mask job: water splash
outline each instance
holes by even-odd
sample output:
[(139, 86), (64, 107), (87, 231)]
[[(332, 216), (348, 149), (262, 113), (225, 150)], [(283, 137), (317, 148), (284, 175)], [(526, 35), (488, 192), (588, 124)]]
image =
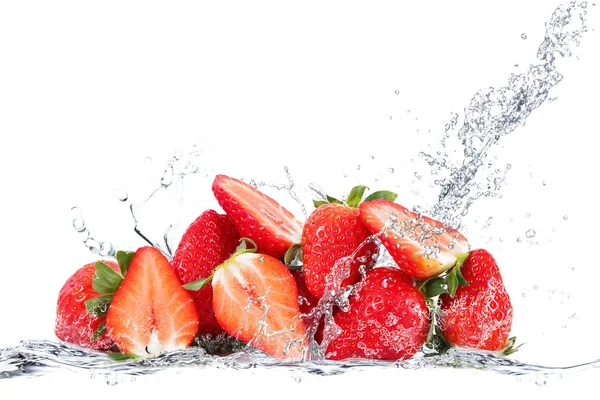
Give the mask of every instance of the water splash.
[(25, 376), (39, 376), (58, 368), (70, 370), (75, 373), (82, 373), (96, 379), (104, 379), (110, 384), (115, 384), (127, 377), (132, 377), (159, 373), (169, 369), (196, 369), (219, 368), (242, 369), (260, 368), (269, 369), (282, 369), (288, 372), (325, 376), (336, 375), (373, 368), (419, 369), (436, 367), (441, 368), (458, 368), (483, 370), (504, 375), (519, 376), (530, 376), (535, 382), (553, 377), (561, 378), (566, 374), (600, 367), (600, 360), (567, 366), (551, 366), (525, 363), (488, 352), (476, 351), (454, 348), (443, 354), (431, 354), (420, 352), (408, 360), (397, 361), (351, 360), (342, 363), (327, 360), (306, 362), (280, 362), (255, 349), (238, 350), (226, 355), (214, 355), (207, 352), (203, 347), (197, 346), (182, 350), (168, 351), (152, 357), (122, 361), (115, 361), (105, 354), (89, 351), (67, 344), (41, 340), (26, 340), (16, 346), (0, 350), (0, 380)]
[[(547, 100), (550, 90), (562, 80), (563, 76), (558, 70), (556, 63), (557, 55), (568, 57), (572, 55), (572, 48), (579, 45), (582, 35), (587, 31), (586, 20), (586, 2), (572, 1), (558, 7), (547, 22), (544, 41), (540, 44), (537, 54), (538, 61), (530, 65), (527, 71), (519, 74), (511, 73), (505, 86), (484, 88), (478, 91), (465, 108), (463, 122), (455, 138), (451, 134), (458, 121), (458, 115), (453, 115), (451, 124), (446, 125), (446, 131), (441, 141), (442, 150), (438, 153), (450, 153), (453, 145), (455, 151), (462, 151), (463, 157), (456, 163), (447, 156), (437, 157), (421, 151), (420, 156), (436, 170), (435, 176), (443, 176), (434, 181), (441, 188), (437, 203), (427, 213), (457, 229), (461, 226), (462, 217), (466, 216), (472, 204), (480, 197), (498, 197), (501, 183), (510, 169), (510, 164), (501, 169), (485, 162), (488, 154), (501, 138), (524, 124), (532, 112)], [(460, 143), (449, 143), (456, 138)]]

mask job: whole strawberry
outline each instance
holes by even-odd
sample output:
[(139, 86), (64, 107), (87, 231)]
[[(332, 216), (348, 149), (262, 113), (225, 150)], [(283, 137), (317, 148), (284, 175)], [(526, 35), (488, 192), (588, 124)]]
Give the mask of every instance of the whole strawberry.
[[(239, 234), (228, 216), (219, 214), (213, 210), (206, 210), (187, 228), (180, 241), (171, 264), (182, 284), (186, 284), (211, 275), (214, 269), (232, 255), (239, 243)], [(210, 334), (214, 336), (224, 332), (215, 317), (212, 306), (213, 296), (211, 284), (197, 291), (190, 291), (197, 307), (200, 318), (198, 333), (202, 335)]]
[(292, 245), (301, 241), (302, 223), (294, 217), (294, 215), (275, 200), (251, 186), (237, 179), (223, 175), (217, 175), (214, 180), (212, 188), (215, 197), (219, 204), (230, 218), (240, 235), (250, 239), (258, 245), (258, 252), (270, 255), (280, 260)]
[[(93, 315), (89, 313), (85, 305), (86, 301), (96, 298), (101, 295), (92, 287), (96, 262), (85, 265), (75, 272), (65, 283), (59, 292), (55, 325), (55, 335), (62, 341), (95, 350), (108, 350), (115, 344), (107, 334), (95, 335), (99, 328), (104, 323), (105, 315)], [(102, 261), (102, 263), (111, 268), (116, 272), (119, 272), (119, 265), (112, 261)]]
[(471, 251), (461, 268), (461, 273), (469, 286), (458, 286), (454, 297), (444, 293), (440, 296), (441, 302), (438, 318), (440, 331), (448, 342), (457, 346), (485, 350), (496, 351), (505, 349), (510, 344), (508, 340), (512, 322), (513, 310), (508, 293), (506, 292), (500, 272), (495, 260), (488, 251), (481, 249)]
[[(327, 201), (314, 201), (316, 208), (310, 215), (304, 226), (302, 234), (302, 248), (303, 270), (307, 287), (314, 296), (320, 299), (325, 291), (353, 284), (361, 278), (359, 267), (363, 264), (367, 270), (376, 262), (374, 256), (378, 251), (378, 245), (375, 241), (365, 242), (372, 235), (360, 218), (358, 206), (366, 189), (365, 185), (353, 188), (345, 203), (329, 196)], [(382, 191), (374, 193), (365, 200), (387, 196), (395, 199), (395, 194), (389, 192)]]
[(415, 285), (413, 280), (399, 270), (385, 267), (379, 267), (368, 271), (363, 281), (355, 286), (357, 290), (349, 296), (349, 311), (337, 310), (334, 315), (335, 322), (342, 332), (330, 342), (327, 348), (326, 357), (335, 360), (341, 360), (351, 358), (363, 358), (385, 360), (397, 360), (410, 358), (421, 348), (427, 339), (430, 326), (430, 317), (425, 298)]

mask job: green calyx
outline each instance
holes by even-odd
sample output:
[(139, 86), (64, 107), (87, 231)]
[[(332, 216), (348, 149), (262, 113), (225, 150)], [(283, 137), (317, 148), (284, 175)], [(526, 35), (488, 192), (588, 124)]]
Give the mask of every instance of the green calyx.
[(391, 201), (395, 201), (397, 197), (396, 193), (390, 191), (384, 190), (374, 192), (363, 200), (364, 193), (369, 188), (363, 185), (359, 185), (352, 188), (345, 202), (345, 203), (331, 196), (326, 195), (326, 200), (313, 200), (313, 205), (317, 208), (322, 205), (327, 204), (344, 204), (355, 209), (362, 201), (369, 201), (377, 199), (386, 199)]
[(506, 356), (510, 355), (518, 351), (518, 350), (522, 345), (523, 344), (519, 344), (519, 345), (515, 347), (516, 341), (516, 337), (513, 336), (508, 339), (503, 349), (499, 350), (499, 353)]
[[(257, 244), (253, 240), (244, 237), (240, 239), (240, 244), (230, 258), (221, 264), (214, 268), (212, 274), (205, 278), (200, 278), (197, 280), (183, 285), (184, 289), (196, 291), (201, 289), (205, 287), (212, 279), (216, 271), (225, 266), (230, 260), (234, 259), (238, 256), (245, 253), (255, 253), (257, 250)], [(248, 248), (247, 243), (251, 244), (253, 247)]]
[(436, 277), (431, 278), (423, 282), (419, 286), (419, 290), (428, 298), (432, 298), (443, 294), (447, 294), (451, 297), (454, 297), (459, 286), (460, 285), (465, 286), (469, 285), (463, 276), (460, 270), (469, 253), (458, 256), (455, 265), (444, 274)]
[[(101, 295), (88, 300), (84, 303), (88, 313), (94, 317), (106, 316), (109, 307), (114, 295), (123, 281), (135, 253), (133, 252), (117, 251), (116, 258), (120, 269), (120, 273), (115, 271), (110, 267), (101, 261), (96, 262), (95, 267), (95, 271), (92, 280), (92, 288)], [(91, 339), (92, 343), (106, 333), (105, 321), (103, 321), (92, 335)]]

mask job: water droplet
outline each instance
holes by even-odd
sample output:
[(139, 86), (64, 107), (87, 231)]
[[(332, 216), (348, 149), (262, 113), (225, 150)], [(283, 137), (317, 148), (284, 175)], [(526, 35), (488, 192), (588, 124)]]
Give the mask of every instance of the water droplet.
[(397, 89), (395, 91), (396, 96), (397, 95), (401, 92)]
[(359, 165), (358, 164), (356, 169), (359, 170), (361, 169), (361, 166)]
[(537, 232), (533, 229), (528, 229), (530, 230), (527, 230), (525, 234), (527, 238), (531, 239), (531, 238), (535, 237), (536, 233)]
[(144, 161), (144, 164), (148, 167), (152, 165), (153, 159), (150, 157), (146, 157)]
[(128, 193), (125, 191), (121, 189), (115, 189), (114, 194), (117, 199), (122, 202), (124, 202), (128, 200)]
[(375, 158), (372, 154), (370, 157), (371, 160), (374, 160)]
[(524, 32), (522, 35), (521, 33), (521, 38), (524, 40), (528, 39), (527, 38), (527, 36)]
[(296, 376), (295, 378), (294, 376), (294, 380), (296, 383), (300, 383), (302, 382), (302, 378), (300, 376)]
[(521, 243), (522, 241), (523, 240), (519, 237), (517, 237), (516, 241), (517, 243)]
[(72, 221), (73, 226), (78, 233), (83, 233), (86, 229), (84, 220), (81, 218), (77, 218)]
[(531, 215), (531, 213), (527, 212), (525, 215), (526, 218), (529, 218)]
[(568, 215), (563, 215), (563, 220), (567, 220), (568, 219)]
[(585, 1), (581, 3), (580, 6), (582, 9), (588, 8), (587, 7), (587, 2)]
[(394, 168), (388, 168), (388, 172), (390, 173), (394, 173)]

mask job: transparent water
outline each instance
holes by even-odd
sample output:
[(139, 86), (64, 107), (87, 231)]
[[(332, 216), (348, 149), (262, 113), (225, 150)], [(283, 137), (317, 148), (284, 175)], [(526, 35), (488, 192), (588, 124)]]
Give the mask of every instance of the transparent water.
[[(563, 4), (554, 11), (546, 24), (545, 38), (526, 72), (510, 74), (505, 85), (479, 90), (464, 108), (463, 115), (453, 114), (443, 130), (437, 149), (426, 149), (416, 155), (422, 164), (414, 174), (414, 179), (421, 180), (431, 176), (437, 199), (430, 205), (415, 206), (415, 210), (425, 212), (459, 229), (480, 197), (501, 197), (506, 176), (511, 168), (510, 164), (499, 165), (488, 157), (504, 136), (511, 134), (523, 125), (535, 109), (552, 101), (551, 91), (563, 78), (557, 61), (572, 55), (587, 31), (587, 12), (592, 10), (596, 4), (576, 1)], [(199, 347), (163, 354), (155, 358), (114, 362), (105, 355), (46, 340), (24, 340), (14, 346), (0, 350), (0, 379), (42, 375), (60, 369), (84, 372), (113, 382), (115, 375), (136, 376), (183, 368), (284, 369), (319, 375), (334, 375), (353, 370), (380, 368), (418, 369), (431, 367), (481, 369), (508, 375), (559, 376), (568, 373), (598, 367), (600, 360), (592, 357), (586, 362), (569, 365), (539, 365), (520, 362), (518, 353), (507, 358), (484, 352), (453, 349), (444, 354), (422, 352), (413, 358), (403, 362), (352, 361), (343, 363), (324, 361), (293, 364), (281, 364), (249, 348), (238, 348), (230, 354), (211, 354), (215, 349)], [(176, 155), (169, 161), (158, 186), (145, 201), (131, 204), (130, 210), (134, 218), (135, 232), (170, 257), (189, 217), (185, 203), (199, 193), (193, 189), (195, 184), (209, 182), (214, 172), (202, 159), (202, 147)], [(113, 255), (118, 245), (111, 240), (96, 239), (84, 219), (81, 208), (73, 207), (73, 226), (90, 252), (103, 256)], [(286, 169), (287, 182), (280, 184), (264, 183), (257, 178), (248, 181), (257, 187), (287, 192), (305, 216), (307, 208), (290, 172)], [(528, 227), (517, 241), (531, 241), (538, 237), (535, 229)], [(131, 198), (125, 190), (118, 189), (113, 193), (117, 201), (125, 203)], [(314, 196), (324, 191), (314, 184), (307, 187)], [(491, 215), (483, 224), (484, 229), (495, 222)], [(391, 168), (386, 172), (392, 176), (402, 173)], [(529, 40), (524, 33), (521, 39)]]

